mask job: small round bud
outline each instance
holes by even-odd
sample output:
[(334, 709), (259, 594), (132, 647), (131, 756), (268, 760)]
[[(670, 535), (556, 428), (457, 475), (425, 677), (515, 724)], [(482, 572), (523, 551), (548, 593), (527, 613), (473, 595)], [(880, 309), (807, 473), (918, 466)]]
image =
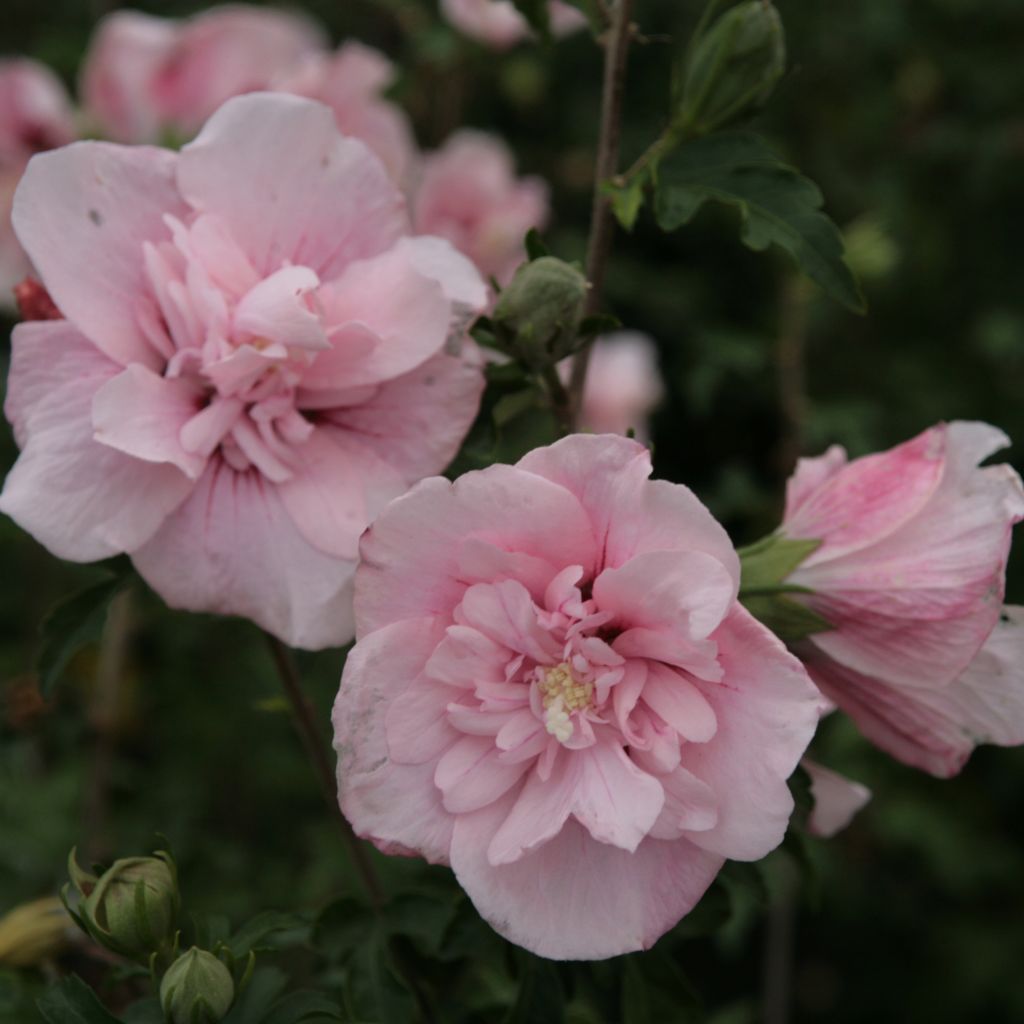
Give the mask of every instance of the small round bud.
[(216, 1024), (224, 1018), (233, 1003), (235, 992), (231, 974), (222, 962), (210, 952), (193, 947), (171, 964), (161, 981), (159, 996), (161, 1007), (169, 1024)]
[(167, 853), (159, 852), (153, 856), (119, 859), (92, 884), (89, 876), (74, 876), (75, 884), (86, 898), (80, 908), (80, 913), (92, 937), (106, 948), (136, 960), (147, 961), (152, 954), (168, 947), (173, 940), (179, 905), (179, 897), (174, 862)]
[(541, 369), (556, 362), (574, 350), (588, 287), (585, 277), (580, 270), (570, 264), (551, 256), (544, 256), (520, 266), (512, 280), (499, 297), (492, 318), (498, 342), (505, 351), (532, 369)]
[(688, 135), (705, 135), (759, 109), (767, 102), (785, 69), (785, 41), (781, 20), (770, 0), (746, 0), (723, 13), (695, 40), (676, 96), (677, 112), (674, 125)]

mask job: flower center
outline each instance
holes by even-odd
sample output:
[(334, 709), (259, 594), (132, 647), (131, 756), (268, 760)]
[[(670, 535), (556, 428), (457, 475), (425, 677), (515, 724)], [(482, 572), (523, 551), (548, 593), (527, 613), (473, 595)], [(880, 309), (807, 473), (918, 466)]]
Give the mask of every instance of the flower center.
[(573, 726), (570, 717), (571, 712), (581, 711), (593, 706), (594, 687), (592, 683), (579, 681), (573, 676), (569, 663), (563, 662), (553, 667), (539, 670), (537, 682), (545, 712), (545, 730), (561, 742), (567, 741), (573, 733)]

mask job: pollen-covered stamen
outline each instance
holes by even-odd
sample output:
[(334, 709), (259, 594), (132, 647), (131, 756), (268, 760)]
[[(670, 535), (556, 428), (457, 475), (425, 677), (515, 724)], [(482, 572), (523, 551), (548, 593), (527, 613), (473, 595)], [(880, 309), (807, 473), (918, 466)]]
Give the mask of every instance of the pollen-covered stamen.
[(537, 669), (537, 683), (545, 713), (544, 717), (546, 731), (564, 744), (572, 735), (574, 730), (570, 714), (574, 712), (586, 710), (594, 705), (594, 685), (590, 682), (580, 682), (574, 677), (569, 663), (563, 662), (553, 667)]

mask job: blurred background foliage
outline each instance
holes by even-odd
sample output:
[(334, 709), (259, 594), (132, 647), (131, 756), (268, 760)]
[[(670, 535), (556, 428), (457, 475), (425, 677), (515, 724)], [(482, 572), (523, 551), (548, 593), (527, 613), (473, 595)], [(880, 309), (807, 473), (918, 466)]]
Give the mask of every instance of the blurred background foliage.
[[(774, 527), (792, 454), (839, 442), (856, 455), (901, 441), (939, 419), (983, 418), (1024, 439), (1024, 61), (1024, 6), (1017, 0), (778, 0), (788, 37), (790, 70), (757, 127), (825, 192), (827, 211), (847, 232), (870, 306), (865, 318), (849, 314), (794, 277), (786, 261), (742, 248), (730, 213), (708, 208), (680, 234), (663, 236), (645, 212), (632, 235), (619, 234), (609, 281), (609, 305), (624, 323), (656, 338), (669, 393), (653, 426), (656, 474), (691, 486), (744, 544)], [(107, 665), (95, 648), (76, 656), (51, 701), (41, 700), (32, 675), (40, 622), (53, 602), (99, 577), (94, 569), (60, 564), (6, 519), (0, 525), (0, 910), (54, 891), (64, 881), (67, 850), (76, 843), (97, 857), (149, 851), (161, 831), (176, 850), (189, 911), (225, 915), (236, 925), (260, 908), (314, 913), (354, 887), (342, 848), (290, 726), (263, 640), (253, 626), (172, 612), (136, 587), (118, 608), (130, 620), (124, 649), (102, 653), (122, 660), (127, 684), (112, 705), (102, 692)], [(979, 750), (958, 779), (942, 783), (889, 761), (840, 720), (828, 720), (815, 744), (816, 758), (870, 785), (876, 797), (845, 834), (804, 851), (813, 868), (803, 880), (792, 948), (793, 1021), (1024, 1021), (1024, 751)], [(300, 6), (324, 23), (336, 41), (355, 36), (384, 50), (403, 70), (393, 95), (414, 117), (420, 144), (432, 147), (463, 123), (503, 134), (518, 155), (521, 170), (541, 174), (553, 184), (555, 219), (545, 239), (556, 255), (580, 259), (585, 241), (599, 90), (599, 52), (585, 34), (549, 47), (523, 46), (500, 58), (456, 36), (419, 0), (310, 0)], [(675, 980), (662, 1004), (650, 959), (641, 982), (634, 963), (559, 970), (497, 948), (464, 904), (449, 904), (445, 941), (478, 953), (478, 976), (449, 991), (462, 1019), (499, 1020), (509, 976), (569, 999), (569, 1020), (689, 1020)], [(728, 872), (697, 917), (659, 944), (665, 973), (682, 968), (721, 1024), (758, 1020), (766, 957), (763, 900), (778, 903), (784, 854), (759, 871)], [(634, 51), (628, 87), (625, 157), (638, 154), (660, 129), (667, 114), (669, 69), (699, 11), (696, 0), (637, 0), (645, 43)], [(47, 61), (72, 85), (89, 35), (110, 4), (80, 0), (5, 0), (0, 49)], [(300, 657), (298, 666), (325, 724), (342, 663), (338, 651)], [(45, 979), (0, 971), (0, 1021), (35, 1021), (23, 995)], [(445, 874), (377, 857), (396, 883), (427, 891)], [(300, 941), (290, 970), (331, 980), (331, 956), (302, 957)], [(156, 1), (133, 6), (163, 15), (188, 15), (206, 4)], [(709, 941), (689, 937), (721, 909), (729, 923)], [(1019, 557), (1011, 563), (1008, 598), (1024, 601), (1024, 574)], [(340, 903), (320, 924), (329, 931), (353, 923)], [(14, 439), (0, 431), (0, 469), (15, 461)], [(521, 1020), (564, 1019), (527, 1006)], [(89, 977), (89, 960), (79, 952), (69, 964)]]

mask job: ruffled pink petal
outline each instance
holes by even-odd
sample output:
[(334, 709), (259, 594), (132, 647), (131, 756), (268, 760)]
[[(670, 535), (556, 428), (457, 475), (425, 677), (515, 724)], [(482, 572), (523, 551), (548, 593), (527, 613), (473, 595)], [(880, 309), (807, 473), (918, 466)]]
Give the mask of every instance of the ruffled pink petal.
[(403, 237), (396, 246), (407, 255), (420, 273), (432, 278), (440, 285), (445, 295), (453, 304), (457, 313), (457, 320), (464, 329), (488, 305), (489, 295), (487, 286), (479, 271), (469, 259), (461, 253), (446, 239), (425, 235), (414, 237)]
[(378, 160), (359, 141), (340, 138), (329, 109), (310, 100), (279, 94), (254, 94), (230, 99), (211, 117), (195, 141), (180, 151), (177, 180), (183, 195), (197, 211), (218, 214), (259, 272), (266, 276), (288, 263), (312, 268), (324, 282), (332, 280), (352, 261), (373, 256), (390, 248), (406, 228), (403, 200)]
[(163, 378), (139, 363), (128, 367), (97, 390), (92, 401), (92, 420), (95, 440), (149, 463), (165, 463), (175, 466), (191, 479), (196, 480), (205, 468), (206, 458), (186, 451), (179, 439), (182, 429), (200, 410), (200, 395), (194, 387), (182, 379)]
[(278, 485), (281, 501), (303, 536), (318, 550), (334, 557), (353, 560), (357, 559), (359, 537), (377, 512), (390, 500), (406, 490), (406, 482), (395, 470), (372, 452), (342, 433), (315, 429), (306, 442), (293, 448), (293, 474)]
[(448, 722), (447, 706), (461, 695), (459, 690), (447, 685), (440, 684), (421, 675), (403, 692), (402, 699), (391, 704), (386, 713), (386, 731), (388, 754), (396, 764), (432, 764), (463, 737)]
[(431, 678), (450, 685), (472, 689), (481, 681), (502, 682), (509, 655), (507, 648), (468, 626), (455, 624), (447, 627), (444, 637), (430, 656), (424, 672)]
[(548, 664), (558, 660), (562, 652), (560, 646), (538, 620), (537, 608), (528, 590), (517, 580), (505, 580), (495, 584), (488, 583), (474, 584), (466, 589), (457, 611), (458, 621), (473, 628), (509, 651), (526, 655), (538, 664)]
[(143, 147), (127, 148), (99, 142), (82, 142), (33, 157), (15, 196), (13, 221), (19, 238), (60, 310), (102, 351), (120, 364), (141, 363), (160, 372), (164, 362), (138, 326), (139, 310), (150, 291), (143, 261), (143, 242), (160, 242), (171, 237), (163, 216), (183, 217), (187, 211), (175, 186), (176, 153)]
[(374, 396), (361, 403), (340, 408), (325, 414), (327, 422), (345, 430), (395, 468), (410, 482), (441, 472), (456, 455), (476, 416), (484, 386), (484, 378), (480, 368), (458, 358), (442, 354), (433, 357), (411, 372), (381, 385)]
[(343, 346), (321, 354), (304, 375), (303, 386), (309, 389), (357, 387), (393, 379), (414, 369), (442, 350), (447, 339), (452, 308), (437, 282), (419, 272), (403, 248), (396, 246), (380, 255), (353, 263), (332, 283), (323, 288), (318, 297), (322, 306), (325, 323), (330, 327), (355, 324), (370, 331), (379, 340), (376, 346), (354, 354)]
[(193, 487), (193, 481), (172, 464), (143, 461), (93, 440), (93, 396), (119, 374), (120, 369), (66, 320), (21, 324), (15, 329), (7, 411), (24, 448), (4, 484), (0, 508), (57, 556), (75, 561), (90, 561), (129, 551), (146, 542)]
[(632, 852), (636, 850), (656, 821), (664, 805), (665, 795), (659, 780), (637, 766), (624, 751), (620, 743), (612, 740), (598, 741), (593, 746), (570, 755), (581, 759), (581, 773), (573, 803), (573, 817), (586, 828), (594, 839)]
[(814, 679), (842, 710), (852, 717), (866, 737), (900, 761), (943, 778), (958, 774), (976, 745), (987, 743), (1003, 746), (1015, 746), (1024, 743), (1024, 609), (1008, 606), (980, 651), (957, 679), (945, 687), (911, 686), (891, 687), (810, 653), (807, 661)]
[(713, 790), (705, 783), (679, 765), (670, 774), (658, 777), (664, 791), (664, 803), (661, 813), (649, 833), (653, 839), (677, 840), (686, 833), (706, 831), (714, 827), (718, 819), (718, 800)]
[(633, 853), (593, 839), (584, 827), (569, 820), (553, 839), (512, 863), (496, 865), (488, 856), (489, 840), (507, 813), (502, 801), (475, 813), (457, 817), (451, 844), (451, 863), (458, 879), (483, 917), (504, 937), (538, 955), (555, 960), (601, 959), (649, 947), (696, 905), (723, 864), (722, 858), (693, 846), (684, 839), (667, 842), (646, 838)]
[(814, 802), (808, 825), (810, 832), (822, 838), (831, 838), (847, 827), (855, 815), (871, 800), (871, 791), (865, 786), (825, 767), (805, 757), (801, 763), (811, 780), (811, 794)]
[(647, 679), (642, 692), (643, 702), (671, 728), (686, 740), (698, 743), (710, 742), (717, 730), (717, 719), (711, 705), (695, 684), (664, 664), (655, 662), (650, 664)]
[(307, 297), (319, 287), (319, 277), (307, 267), (289, 266), (284, 267), (257, 283), (242, 298), (234, 312), (233, 325), (237, 336), (278, 343), (314, 352), (329, 349), (329, 343), (319, 317), (313, 310)]
[(482, 471), (466, 473), (453, 483), (438, 478), (425, 480), (394, 501), (364, 536), (361, 547), (363, 563), (357, 583), (356, 612), (360, 635), (399, 619), (439, 614), (449, 617), (466, 589), (459, 575), (458, 553), (463, 540), (477, 536), (509, 550), (526, 551), (555, 565), (576, 564), (592, 570), (597, 551), (590, 524), (578, 501), (563, 488), (514, 467), (497, 465)]
[(397, 764), (389, 759), (384, 718), (389, 706), (411, 686), (440, 637), (442, 627), (432, 619), (397, 622), (365, 638), (349, 654), (333, 711), (334, 745), (338, 755), (338, 786), (340, 806), (357, 834), (374, 842), (383, 852), (403, 854), (417, 853), (434, 863), (447, 863), (454, 819), (444, 808), (431, 772), (415, 766)]
[(651, 470), (649, 451), (634, 441), (610, 435), (572, 435), (548, 447), (537, 449), (520, 460), (517, 467), (562, 485), (577, 497), (589, 515), (604, 552), (603, 567), (617, 567), (639, 554), (655, 551), (702, 551), (719, 560), (739, 586), (739, 561), (728, 535), (693, 493), (682, 485), (648, 480)]
[(520, 779), (530, 766), (527, 762), (511, 763), (500, 760), (500, 751), (495, 748), (493, 737), (467, 735), (459, 738), (438, 761), (434, 777), (435, 783), (442, 793), (444, 806), (450, 813), (459, 814), (473, 812), (492, 803), (511, 789)]
[(149, 542), (132, 554), (137, 570), (172, 608), (245, 616), (292, 646), (314, 649), (345, 644), (352, 638), (352, 577), (356, 563), (330, 556), (311, 545), (295, 525), (276, 488), (257, 471), (236, 472), (215, 455), (189, 497), (166, 521)]
[(692, 640), (702, 640), (717, 628), (736, 599), (737, 586), (728, 570), (711, 556), (700, 551), (668, 551), (639, 554), (618, 568), (605, 569), (594, 582), (593, 595), (601, 610), (615, 613), (614, 622), (621, 627), (639, 626), (649, 628), (670, 627), (677, 630), (685, 628)]
[(698, 684), (716, 715), (718, 727), (712, 740), (704, 744), (693, 743), (683, 746), (682, 766), (709, 785), (718, 799), (718, 821), (712, 829), (686, 834), (690, 840), (703, 848), (735, 860), (757, 860), (782, 842), (794, 804), (786, 783), (815, 732), (820, 712), (820, 698), (802, 665), (777, 638), (737, 604), (716, 635), (725, 672), (723, 682)]

